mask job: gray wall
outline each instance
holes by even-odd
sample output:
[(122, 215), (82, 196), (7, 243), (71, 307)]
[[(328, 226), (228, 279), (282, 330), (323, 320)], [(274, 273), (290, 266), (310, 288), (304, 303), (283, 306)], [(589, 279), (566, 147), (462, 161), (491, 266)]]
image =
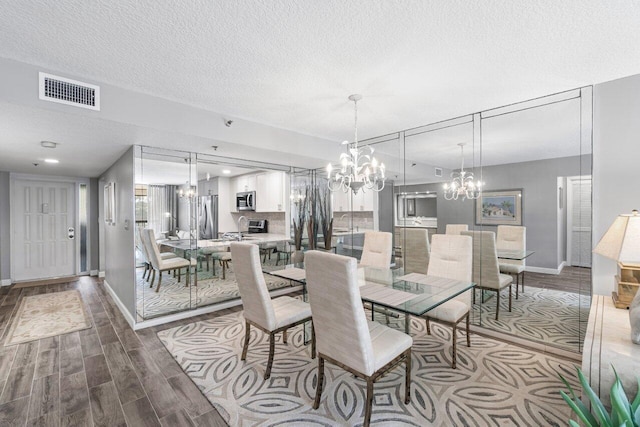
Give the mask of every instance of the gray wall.
[[(105, 279), (114, 291), (129, 313), (135, 318), (135, 256), (134, 249), (135, 245), (134, 236), (135, 221), (134, 214), (134, 156), (132, 147), (103, 174), (100, 179), (101, 189), (106, 183), (115, 182), (116, 198), (116, 225), (99, 224), (103, 228), (104, 244), (104, 257)], [(129, 222), (129, 228), (125, 230), (125, 221)]]
[[(570, 157), (487, 167), (483, 167), (483, 179), (486, 185), (486, 190), (514, 189), (519, 188), (523, 189), (523, 225), (527, 227), (527, 248), (536, 252), (527, 261), (527, 265), (536, 267), (558, 269), (557, 182), (557, 176), (589, 175), (591, 171), (581, 170), (580, 156)], [(435, 184), (412, 185), (400, 187), (401, 191), (437, 191), (438, 233), (444, 233), (446, 224), (468, 224), (470, 229), (480, 229), (475, 223), (475, 201), (465, 200), (454, 200), (448, 201), (444, 199), (441, 183)], [(497, 227), (484, 225), (481, 229), (496, 232)], [(581, 156), (589, 159), (582, 164), (590, 164), (590, 155)]]
[(10, 252), (11, 248), (10, 239), (10, 206), (9, 202), (10, 198), (10, 185), (9, 172), (0, 171), (0, 280), (10, 280), (11, 276), (10, 267)]
[[(594, 86), (594, 139), (593, 162), (593, 244), (596, 244), (619, 214), (630, 213), (632, 209), (640, 209), (640, 194), (637, 175), (640, 156), (640, 75), (624, 78)], [(614, 288), (614, 276), (616, 272), (616, 262), (598, 255), (593, 255), (593, 267), (592, 274), (594, 294), (610, 295)]]

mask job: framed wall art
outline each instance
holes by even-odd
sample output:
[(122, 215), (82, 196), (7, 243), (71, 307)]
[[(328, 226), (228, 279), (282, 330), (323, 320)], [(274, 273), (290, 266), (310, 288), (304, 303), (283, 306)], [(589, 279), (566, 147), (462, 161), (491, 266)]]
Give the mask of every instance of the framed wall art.
[(475, 218), (476, 225), (522, 225), (523, 212), (522, 207), (523, 189), (511, 189), (509, 190), (497, 190), (483, 191), (480, 196), (476, 201)]

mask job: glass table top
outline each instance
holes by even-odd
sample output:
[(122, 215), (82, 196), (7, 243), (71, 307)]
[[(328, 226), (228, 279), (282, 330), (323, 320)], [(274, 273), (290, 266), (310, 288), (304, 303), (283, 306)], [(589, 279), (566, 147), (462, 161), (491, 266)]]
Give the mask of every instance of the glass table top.
[(526, 258), (535, 253), (535, 251), (527, 250), (521, 251), (523, 250), (503, 250), (497, 249), (497, 257), (503, 259), (518, 260), (522, 260)]

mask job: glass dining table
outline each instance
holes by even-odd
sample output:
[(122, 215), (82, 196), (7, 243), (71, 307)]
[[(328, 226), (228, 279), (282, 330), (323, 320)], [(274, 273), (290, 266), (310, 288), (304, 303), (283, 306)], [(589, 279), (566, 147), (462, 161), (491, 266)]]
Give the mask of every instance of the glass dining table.
[[(404, 274), (403, 268), (393, 269), (383, 269), (365, 266), (358, 268), (358, 279), (362, 301), (371, 304), (371, 311), (372, 321), (376, 311), (376, 307), (402, 314), (405, 318), (404, 327), (405, 333), (410, 334), (410, 316), (422, 316), (429, 311), (476, 286), (474, 282), (466, 282), (416, 273)], [(306, 301), (306, 278), (303, 262), (284, 266), (263, 266), (264, 273), (287, 279), (302, 285), (303, 295)]]

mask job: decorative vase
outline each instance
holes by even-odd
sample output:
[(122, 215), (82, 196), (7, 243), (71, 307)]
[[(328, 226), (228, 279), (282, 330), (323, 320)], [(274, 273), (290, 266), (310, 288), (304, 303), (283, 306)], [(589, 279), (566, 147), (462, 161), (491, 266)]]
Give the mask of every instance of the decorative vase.
[(631, 330), (631, 339), (634, 344), (640, 345), (640, 291), (638, 291), (633, 299), (629, 309), (629, 314)]

